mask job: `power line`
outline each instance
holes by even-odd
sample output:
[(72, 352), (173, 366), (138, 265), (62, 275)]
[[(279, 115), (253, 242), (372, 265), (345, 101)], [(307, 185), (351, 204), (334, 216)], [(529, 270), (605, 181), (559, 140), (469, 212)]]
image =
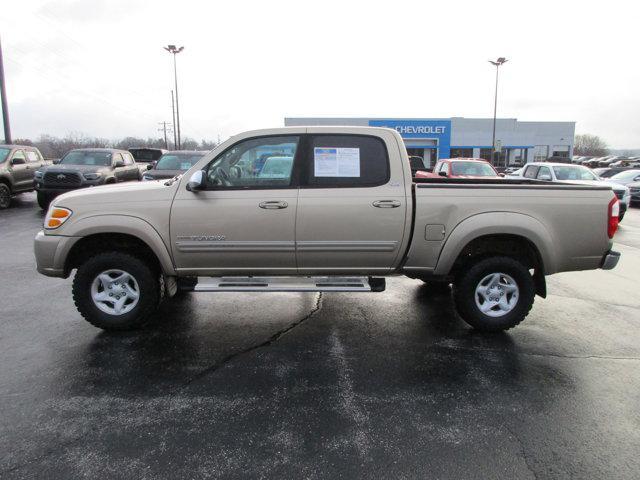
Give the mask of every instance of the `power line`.
[(164, 136), (165, 149), (168, 149), (168, 147), (167, 132), (172, 130), (171, 127), (172, 124), (165, 121), (161, 122), (159, 122), (159, 125), (162, 125), (162, 128), (159, 128), (158, 131), (163, 132)]

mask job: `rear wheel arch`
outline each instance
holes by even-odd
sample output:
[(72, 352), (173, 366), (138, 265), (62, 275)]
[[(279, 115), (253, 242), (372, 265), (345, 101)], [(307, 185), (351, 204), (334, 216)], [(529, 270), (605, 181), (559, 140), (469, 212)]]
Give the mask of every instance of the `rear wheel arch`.
[(509, 256), (513, 258), (520, 258), (525, 254), (530, 260), (528, 264), (543, 276), (554, 273), (556, 269), (552, 237), (544, 225), (538, 220), (528, 215), (510, 212), (493, 212), (469, 217), (458, 224), (447, 238), (440, 253), (434, 272), (437, 276), (445, 276), (454, 274), (469, 256), (493, 254)]

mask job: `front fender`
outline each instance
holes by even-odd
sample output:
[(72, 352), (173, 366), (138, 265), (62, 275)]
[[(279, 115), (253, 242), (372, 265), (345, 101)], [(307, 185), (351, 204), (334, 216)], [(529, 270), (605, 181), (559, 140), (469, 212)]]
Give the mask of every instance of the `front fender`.
[(126, 234), (136, 237), (147, 244), (155, 254), (159, 261), (163, 271), (167, 275), (175, 275), (176, 273), (172, 258), (166, 245), (162, 239), (158, 231), (148, 222), (138, 217), (123, 215), (95, 215), (81, 218), (73, 223), (71, 231), (65, 230), (65, 235), (72, 235), (76, 237), (85, 237), (96, 234), (115, 233)]
[(458, 224), (447, 238), (439, 256), (434, 273), (436, 275), (448, 275), (458, 257), (466, 245), (475, 239), (483, 236), (505, 234), (521, 236), (529, 240), (537, 249), (541, 257), (545, 276), (557, 271), (557, 262), (553, 248), (553, 237), (544, 224), (535, 218), (525, 214), (510, 212), (489, 212), (475, 215), (467, 218)]

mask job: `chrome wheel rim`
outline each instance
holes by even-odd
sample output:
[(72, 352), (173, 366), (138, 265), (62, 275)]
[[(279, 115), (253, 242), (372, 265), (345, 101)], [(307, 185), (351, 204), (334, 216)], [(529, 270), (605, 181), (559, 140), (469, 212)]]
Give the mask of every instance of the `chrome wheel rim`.
[(492, 317), (498, 317), (506, 315), (514, 309), (517, 304), (519, 297), (519, 289), (517, 284), (511, 276), (503, 273), (493, 273), (484, 277), (478, 284), (475, 290), (475, 301), (478, 308), (483, 314)]
[(136, 280), (130, 273), (117, 269), (111, 269), (98, 274), (93, 281), (91, 287), (91, 297), (96, 307), (107, 314), (118, 316), (123, 315), (131, 311), (137, 305), (140, 295), (140, 290)]

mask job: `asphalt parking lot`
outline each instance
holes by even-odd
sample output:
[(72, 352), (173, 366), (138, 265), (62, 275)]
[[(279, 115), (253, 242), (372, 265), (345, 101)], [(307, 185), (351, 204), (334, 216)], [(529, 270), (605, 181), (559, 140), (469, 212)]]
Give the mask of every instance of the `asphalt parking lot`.
[(50, 279), (36, 274), (31, 243), (43, 220), (32, 193), (15, 200), (11, 209), (0, 212), (2, 299), (0, 327), (0, 477), (5, 478), (482, 478), (639, 478), (640, 467), (640, 209), (630, 209), (616, 237), (616, 248), (623, 256), (616, 270), (561, 274), (548, 278), (548, 299), (538, 299), (527, 321), (508, 333), (493, 335), (475, 333), (455, 316), (447, 294), (429, 291), (421, 282), (400, 278), (389, 280), (387, 292), (375, 294), (193, 294), (163, 304), (154, 326), (132, 334), (105, 334), (83, 321), (70, 297), (70, 280)]

